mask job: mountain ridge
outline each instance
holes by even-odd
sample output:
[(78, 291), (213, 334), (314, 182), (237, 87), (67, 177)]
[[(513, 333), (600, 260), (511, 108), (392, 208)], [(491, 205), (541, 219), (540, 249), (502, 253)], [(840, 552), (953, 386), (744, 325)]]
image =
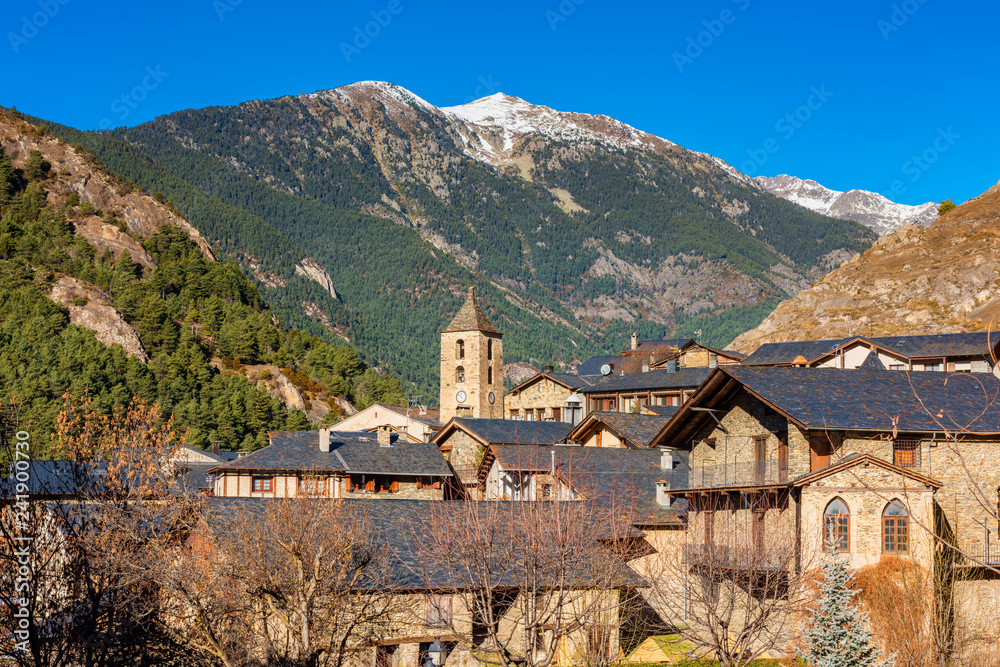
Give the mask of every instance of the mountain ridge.
[(837, 218), (856, 221), (872, 229), (882, 236), (906, 224), (929, 225), (938, 218), (938, 203), (930, 202), (915, 206), (896, 203), (877, 193), (856, 189), (841, 192), (829, 189), (810, 179), (802, 179), (785, 174), (772, 177), (760, 176), (755, 179), (761, 187), (771, 193), (822, 214)]

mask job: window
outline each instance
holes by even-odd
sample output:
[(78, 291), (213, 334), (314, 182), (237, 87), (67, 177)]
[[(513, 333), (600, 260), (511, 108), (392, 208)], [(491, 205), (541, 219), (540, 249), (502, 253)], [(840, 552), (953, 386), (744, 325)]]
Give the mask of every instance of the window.
[(709, 545), (714, 545), (715, 527), (715, 512), (713, 508), (704, 512), (705, 525), (704, 530), (704, 544)]
[(562, 420), (561, 408), (557, 407), (551, 408), (552, 420), (557, 422)]
[(458, 340), (456, 343), (456, 359), (465, 359), (465, 349), (464, 340)]
[(492, 361), (493, 357), (493, 340), (488, 338), (487, 343), (487, 359)]
[(888, 370), (895, 371), (904, 371), (905, 369), (905, 365), (903, 364), (891, 364), (888, 366)]
[(529, 421), (533, 421), (534, 419), (534, 410), (532, 409), (525, 409), (524, 412), (524, 420)]
[(652, 404), (663, 406), (678, 406), (680, 403), (680, 396), (675, 394), (654, 394)]
[(916, 467), (920, 465), (920, 453), (919, 440), (915, 438), (897, 438), (893, 440), (893, 461), (895, 465), (902, 467)]
[(300, 494), (318, 496), (325, 495), (326, 489), (326, 479), (315, 477), (303, 477), (298, 479), (298, 491)]
[(602, 447), (602, 441), (603, 431), (599, 429), (596, 433), (596, 446), (598, 447)]
[(510, 409), (509, 411), (510, 419), (515, 420), (519, 420), (521, 419), (520, 410), (518, 409)]
[(493, 369), (492, 367), (488, 367), (487, 380), (487, 384), (492, 385), (493, 383)]
[(376, 648), (376, 652), (375, 667), (392, 667), (393, 661), (393, 657), (400, 645), (378, 645)]
[(465, 370), (463, 366), (458, 366), (455, 371), (456, 375), (456, 383), (465, 383)]
[(473, 408), (470, 406), (458, 406), (456, 409), (456, 415), (460, 417), (473, 417)]
[(971, 362), (954, 362), (954, 372), (971, 372), (972, 368)]
[(255, 492), (273, 492), (273, 477), (255, 476), (252, 479), (252, 490)]
[(849, 529), (849, 511), (847, 506), (841, 498), (836, 498), (828, 504), (824, 513), (824, 531), (823, 535), (824, 541), (823, 550), (831, 549), (835, 552), (846, 552), (850, 550)]
[(908, 553), (908, 513), (900, 501), (894, 499), (886, 507), (883, 513), (882, 523), (883, 529), (883, 551), (887, 553)]
[(929, 363), (924, 365), (924, 371), (943, 371), (943, 364), (939, 363)]
[(593, 411), (615, 411), (616, 405), (616, 399), (613, 397), (599, 397), (592, 399)]
[(426, 626), (435, 628), (446, 627), (450, 625), (452, 621), (452, 597), (449, 595), (426, 595), (424, 603), (424, 621)]

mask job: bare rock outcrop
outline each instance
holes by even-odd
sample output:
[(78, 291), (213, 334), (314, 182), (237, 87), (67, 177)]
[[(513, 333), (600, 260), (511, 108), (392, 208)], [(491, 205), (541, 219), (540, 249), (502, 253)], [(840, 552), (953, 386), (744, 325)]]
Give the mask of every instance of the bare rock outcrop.
[(758, 327), (739, 336), (729, 347), (747, 353), (766, 342), (836, 338), (852, 334), (875, 335), (950, 333), (998, 328), (1000, 311), (1000, 184), (949, 212), (927, 227), (907, 225), (881, 238), (863, 254), (854, 257), (800, 294), (783, 302)]
[(133, 327), (124, 321), (109, 299), (94, 287), (71, 277), (63, 276), (54, 285), (48, 296), (68, 309), (71, 323), (94, 331), (97, 339), (108, 346), (119, 345), (130, 355), (145, 363), (148, 359), (138, 335)]

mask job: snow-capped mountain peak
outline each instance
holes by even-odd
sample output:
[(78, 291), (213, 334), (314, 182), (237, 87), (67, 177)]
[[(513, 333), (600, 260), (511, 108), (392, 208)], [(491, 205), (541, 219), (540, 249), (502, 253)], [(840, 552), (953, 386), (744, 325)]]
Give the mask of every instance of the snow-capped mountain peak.
[(482, 142), (486, 145), (482, 149), (473, 142), (468, 143), (470, 151), (474, 156), (493, 162), (499, 157), (498, 153), (510, 152), (519, 137), (533, 134), (537, 134), (561, 140), (598, 142), (622, 148), (628, 147), (661, 152), (675, 146), (673, 142), (640, 130), (608, 116), (558, 111), (546, 106), (532, 104), (522, 99), (500, 92), (460, 106), (442, 107), (442, 111), (453, 116), (467, 124), (473, 130), (481, 128), (492, 134), (499, 133), (503, 138), (502, 146), (494, 146), (490, 141)]
[(783, 174), (773, 177), (757, 176), (756, 181), (762, 188), (775, 195), (827, 216), (855, 221), (865, 225), (882, 235), (886, 234), (905, 224), (929, 225), (938, 217), (937, 210), (938, 204), (930, 202), (915, 206), (896, 203), (877, 193), (855, 189), (844, 192), (829, 189), (815, 181)]

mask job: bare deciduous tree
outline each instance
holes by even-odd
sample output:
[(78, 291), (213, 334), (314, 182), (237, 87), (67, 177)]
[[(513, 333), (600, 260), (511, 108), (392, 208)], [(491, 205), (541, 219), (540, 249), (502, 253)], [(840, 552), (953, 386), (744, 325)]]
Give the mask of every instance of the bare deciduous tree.
[(428, 589), (451, 590), (464, 604), (471, 625), (463, 628), (454, 623), (452, 630), (477, 649), (494, 654), (503, 665), (523, 664), (532, 667), (545, 667), (562, 653), (561, 660), (582, 658), (591, 664), (606, 664), (616, 658), (619, 617), (619, 589), (639, 582), (628, 566), (637, 534), (631, 526), (632, 511), (628, 502), (488, 502), (459, 501), (437, 505), (430, 514), (428, 524), (417, 527), (412, 537)]

